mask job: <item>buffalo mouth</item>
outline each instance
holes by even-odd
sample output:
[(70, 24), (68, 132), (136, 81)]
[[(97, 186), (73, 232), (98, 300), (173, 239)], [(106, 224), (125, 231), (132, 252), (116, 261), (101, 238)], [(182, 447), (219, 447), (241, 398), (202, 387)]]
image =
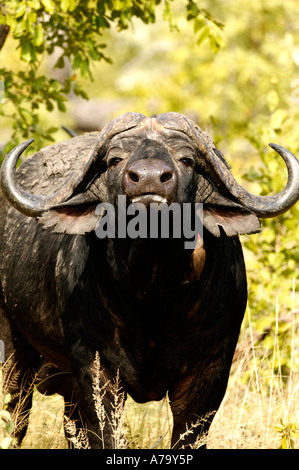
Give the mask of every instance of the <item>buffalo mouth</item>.
[(171, 202), (164, 196), (154, 193), (144, 193), (130, 198), (130, 203), (141, 203), (145, 205), (147, 208), (150, 204), (154, 203), (158, 204), (163, 203), (170, 204)]

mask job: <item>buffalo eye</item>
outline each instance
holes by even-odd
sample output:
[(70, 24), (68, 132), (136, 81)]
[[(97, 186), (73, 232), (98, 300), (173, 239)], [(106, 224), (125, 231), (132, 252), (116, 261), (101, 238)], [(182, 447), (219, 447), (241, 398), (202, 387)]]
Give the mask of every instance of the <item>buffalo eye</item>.
[(110, 159), (108, 163), (108, 167), (110, 168), (112, 167), (116, 167), (118, 164), (119, 163), (123, 160), (122, 159), (117, 157), (114, 157)]
[(185, 165), (183, 166), (190, 167), (193, 165), (193, 160), (190, 158), (185, 158), (187, 157), (183, 158), (180, 161)]

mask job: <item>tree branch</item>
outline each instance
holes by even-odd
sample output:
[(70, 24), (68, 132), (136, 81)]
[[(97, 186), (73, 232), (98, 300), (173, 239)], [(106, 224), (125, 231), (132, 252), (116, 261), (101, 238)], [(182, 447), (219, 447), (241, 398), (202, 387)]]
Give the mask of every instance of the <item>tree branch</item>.
[(9, 32), (9, 26), (5, 25), (0, 25), (0, 52), (5, 42), (7, 36)]

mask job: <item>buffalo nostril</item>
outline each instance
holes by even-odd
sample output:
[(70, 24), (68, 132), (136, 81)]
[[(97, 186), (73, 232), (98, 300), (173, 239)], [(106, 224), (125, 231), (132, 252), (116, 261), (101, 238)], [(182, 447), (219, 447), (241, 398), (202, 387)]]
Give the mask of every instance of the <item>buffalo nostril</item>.
[(136, 183), (139, 181), (139, 177), (138, 174), (132, 171), (129, 171), (128, 174), (130, 180)]
[(168, 181), (173, 177), (173, 173), (171, 172), (165, 172), (161, 175), (160, 179), (161, 183), (164, 183)]

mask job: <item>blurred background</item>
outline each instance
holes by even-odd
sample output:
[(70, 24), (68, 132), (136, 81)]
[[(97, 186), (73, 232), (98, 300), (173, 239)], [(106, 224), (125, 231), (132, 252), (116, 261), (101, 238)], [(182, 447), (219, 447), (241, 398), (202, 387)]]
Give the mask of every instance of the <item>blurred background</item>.
[[(0, 96), (0, 138), (3, 157), (16, 143), (31, 137), (37, 139), (28, 153), (53, 142), (69, 138), (62, 126), (77, 132), (99, 130), (114, 117), (126, 111), (134, 111), (149, 115), (172, 111), (185, 114), (211, 135), (231, 166), (233, 174), (240, 183), (256, 194), (270, 195), (283, 189), (286, 182), (286, 170), (282, 159), (267, 146), (271, 142), (280, 144), (299, 156), (299, 2), (295, 0), (228, 0), (224, 2), (217, 0), (189, 1), (185, 0), (140, 2), (136, 1), (85, 2), (85, 10), (110, 4), (110, 13), (102, 16), (96, 26), (92, 25), (95, 17), (83, 18), (80, 28), (79, 2), (74, 0), (56, 1), (52, 0), (20, 2), (11, 0), (0, 2), (3, 23), (9, 24), (10, 29), (0, 53), (0, 78), (5, 86)], [(299, 204), (290, 211), (275, 219), (262, 220), (263, 232), (249, 237), (242, 236), (248, 273), (249, 295), (248, 307), (236, 357), (247, 347), (246, 367), (238, 372), (238, 384), (242, 383), (247, 396), (254, 395), (258, 416), (255, 429), (265, 424), (267, 431), (278, 425), (270, 446), (298, 446), (299, 418), (298, 404), (299, 352), (299, 228)], [(64, 20), (73, 32), (67, 40), (53, 22)], [(241, 400), (243, 413), (248, 408), (247, 418), (254, 405)], [(270, 418), (280, 398), (280, 412)], [(58, 19), (56, 11), (60, 8), (63, 13)], [(239, 413), (237, 419), (241, 427), (242, 420)], [(95, 40), (94, 32), (98, 28), (99, 34)], [(256, 432), (250, 429), (249, 437)]]

